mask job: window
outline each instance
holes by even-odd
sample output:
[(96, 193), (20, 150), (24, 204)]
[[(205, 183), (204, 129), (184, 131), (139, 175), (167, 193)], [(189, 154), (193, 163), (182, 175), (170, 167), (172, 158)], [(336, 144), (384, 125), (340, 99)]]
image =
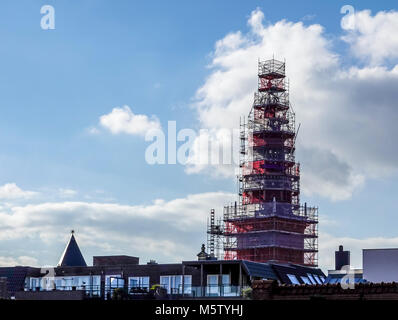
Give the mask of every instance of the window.
[(287, 274), (288, 277), (292, 284), (300, 284), (300, 283), (296, 277), (295, 275)]
[[(168, 294), (181, 294), (182, 292), (182, 275), (175, 275), (171, 276), (161, 276), (160, 278), (160, 282), (161, 286), (167, 289)], [(190, 293), (191, 289), (192, 280), (192, 276), (188, 275), (184, 277), (184, 292), (189, 293)]]
[(106, 275), (105, 278), (105, 299), (111, 298), (112, 295), (114, 290), (117, 288), (124, 288), (124, 279), (120, 276), (122, 275)]
[(208, 275), (207, 278), (207, 285), (210, 286), (217, 286), (218, 284), (218, 280), (219, 276), (217, 275)]
[(228, 274), (223, 274), (222, 277), (222, 285), (225, 286), (229, 286), (230, 284), (230, 275)]
[[(207, 275), (207, 295), (212, 296), (230, 296), (232, 292), (231, 281), (231, 279), (230, 274), (223, 274), (221, 275), (217, 274)], [(221, 277), (221, 283), (219, 283), (220, 279)]]
[(78, 290), (86, 290), (87, 294), (100, 295), (100, 284), (101, 276), (76, 276), (64, 277), (60, 277), (53, 277), (31, 278), (27, 278), (27, 285), (26, 289), (35, 291), (38, 290), (53, 290), (54, 288), (59, 291), (64, 291), (71, 290), (74, 286)]
[(100, 296), (101, 282), (101, 276), (97, 275), (99, 276), (92, 276), (91, 290), (92, 294), (96, 296)]
[(129, 288), (130, 290), (136, 288), (144, 289), (148, 290), (149, 288), (149, 277), (147, 276), (143, 276), (145, 277), (129, 277)]
[(219, 275), (217, 274), (215, 275), (207, 275), (207, 294), (211, 296), (217, 296), (219, 293), (219, 284), (218, 286)]
[(305, 284), (311, 284), (311, 283), (308, 277), (302, 276), (300, 277)]
[(184, 276), (184, 293), (187, 294), (191, 294), (192, 292), (192, 277), (191, 275), (188, 275)]
[(160, 279), (160, 285), (167, 290), (168, 293), (170, 293), (170, 277), (168, 276), (161, 276)]
[(62, 279), (57, 278), (55, 281), (56, 289), (59, 290), (63, 290), (62, 283)]
[(171, 278), (171, 284), (172, 293), (180, 293), (180, 292), (182, 289), (182, 276), (178, 276), (174, 277), (174, 284), (173, 282), (173, 278)]
[(124, 286), (124, 279), (120, 276), (122, 275), (106, 275), (105, 278), (105, 290), (106, 294), (112, 294), (115, 288), (123, 288)]
[(223, 274), (222, 277), (222, 295), (225, 296), (230, 296), (233, 292), (231, 285), (231, 283), (230, 274)]
[(307, 275), (309, 279), (311, 282), (311, 284), (317, 284), (314, 278), (311, 274), (307, 273)]
[(40, 290), (40, 280), (36, 278), (31, 278), (31, 283), (30, 287), (33, 291)]
[(124, 279), (119, 275), (107, 275), (105, 278), (105, 285), (109, 288), (123, 288), (124, 286)]
[(318, 284), (322, 284), (322, 282), (318, 276), (319, 275), (315, 275), (315, 273), (313, 276), (317, 283)]
[(74, 277), (73, 276), (72, 281), (74, 287), (78, 287), (79, 285), (79, 278), (78, 277)]
[(71, 290), (73, 285), (73, 278), (61, 278), (62, 282), (61, 280), (61, 288), (64, 290)]
[(75, 278), (76, 280), (76, 285), (78, 289), (85, 289), (89, 287), (90, 285), (90, 276), (80, 276)]
[(92, 276), (92, 285), (95, 286), (100, 286), (101, 282), (101, 276)]

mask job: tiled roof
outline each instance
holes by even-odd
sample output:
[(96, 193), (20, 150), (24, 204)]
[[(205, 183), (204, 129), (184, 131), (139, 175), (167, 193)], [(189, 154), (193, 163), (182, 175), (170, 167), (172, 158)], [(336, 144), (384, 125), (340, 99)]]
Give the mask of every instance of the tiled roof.
[(22, 267), (16, 266), (18, 267), (0, 267), (0, 277), (4, 277), (7, 278), (7, 287), (9, 294), (13, 294), (18, 291), (23, 290), (24, 286), (25, 278), (29, 267)]

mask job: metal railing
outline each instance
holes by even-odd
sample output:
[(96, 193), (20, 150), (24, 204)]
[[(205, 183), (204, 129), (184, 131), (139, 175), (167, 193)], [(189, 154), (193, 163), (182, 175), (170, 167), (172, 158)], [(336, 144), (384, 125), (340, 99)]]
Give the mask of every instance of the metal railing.
[(241, 188), (243, 193), (244, 191), (259, 190), (287, 190), (295, 192), (299, 191), (298, 186), (298, 181), (292, 181), (289, 179), (270, 179), (260, 178), (256, 179), (251, 177), (242, 179)]
[[(286, 168), (281, 165), (276, 166), (275, 164), (271, 169), (271, 165), (267, 165), (264, 160), (257, 160), (255, 161), (241, 161), (240, 165), (241, 171), (242, 176), (255, 175), (267, 175), (272, 173), (273, 175), (278, 174), (284, 174), (297, 180), (300, 176), (300, 164), (298, 163), (293, 164), (293, 166)], [(282, 172), (271, 172), (272, 169), (276, 170), (280, 170)]]
[[(74, 286), (76, 285), (59, 286), (53, 285), (55, 286), (41, 287), (42, 286), (33, 288), (27, 287), (24, 288), (25, 291), (84, 291), (88, 294), (91, 294), (99, 296), (101, 291), (101, 285), (80, 285)], [(127, 287), (120, 285), (119, 286), (113, 285), (106, 285), (104, 288), (105, 293), (112, 292), (116, 289), (125, 289), (130, 294), (140, 294), (149, 292), (149, 286), (142, 287), (134, 286), (127, 286)]]
[(261, 92), (266, 92), (270, 95), (274, 95), (281, 92), (287, 92), (289, 89), (289, 80), (286, 78), (281, 78), (267, 79), (259, 76), (258, 81), (258, 91)]
[(271, 161), (278, 161), (295, 162), (295, 158), (294, 154), (290, 153), (286, 153), (281, 150), (277, 150), (279, 151), (270, 152), (258, 151), (254, 151), (252, 155), (252, 161), (258, 161), (262, 160)]
[(101, 294), (101, 286), (99, 285), (78, 285), (58, 286), (54, 285), (55, 286), (39, 287), (30, 288), (32, 287), (26, 287), (25, 286), (24, 291), (31, 291), (35, 292), (44, 291), (83, 291), (89, 296), (98, 296), (98, 298)]
[(251, 135), (250, 133), (248, 136), (248, 142), (246, 146), (245, 144), (245, 147), (252, 148), (270, 146), (274, 146), (281, 147), (281, 144), (285, 149), (289, 149), (293, 148), (294, 144), (293, 138), (289, 138), (281, 142), (281, 138), (264, 138), (256, 136)]
[(242, 297), (242, 290), (248, 288), (247, 286), (222, 285), (208, 285), (206, 286), (192, 286), (190, 294), (184, 294), (184, 296), (193, 297), (193, 298), (198, 297), (196, 298), (205, 297)]
[(314, 223), (318, 221), (318, 207), (298, 206), (298, 207), (288, 203), (268, 202), (269, 203), (246, 204), (240, 205), (234, 206), (236, 205), (224, 206), (224, 221), (232, 221), (236, 219), (249, 218), (260, 218), (270, 216), (291, 216), (304, 219), (310, 223)]
[[(34, 288), (25, 287), (24, 291), (81, 291), (85, 292), (86, 296), (87, 297), (111, 299), (114, 294), (116, 289), (121, 289), (124, 293), (132, 298), (135, 296), (146, 295), (150, 292), (149, 287), (127, 287), (121, 286), (119, 287), (106, 285), (103, 292), (100, 285), (90, 286), (55, 286), (53, 289), (40, 287)], [(242, 289), (248, 288), (245, 286), (223, 285), (191, 286), (192, 285), (184, 285), (184, 291), (181, 284), (176, 288), (169, 288), (161, 286), (166, 289), (169, 296), (199, 297), (238, 297), (242, 296)]]

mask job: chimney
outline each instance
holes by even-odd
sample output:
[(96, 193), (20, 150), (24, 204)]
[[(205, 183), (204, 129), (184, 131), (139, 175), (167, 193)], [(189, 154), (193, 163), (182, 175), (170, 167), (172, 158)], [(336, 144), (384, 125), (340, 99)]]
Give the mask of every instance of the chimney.
[(335, 251), (335, 270), (341, 270), (342, 267), (346, 265), (350, 265), (350, 251), (344, 251), (342, 245), (340, 245), (338, 251)]

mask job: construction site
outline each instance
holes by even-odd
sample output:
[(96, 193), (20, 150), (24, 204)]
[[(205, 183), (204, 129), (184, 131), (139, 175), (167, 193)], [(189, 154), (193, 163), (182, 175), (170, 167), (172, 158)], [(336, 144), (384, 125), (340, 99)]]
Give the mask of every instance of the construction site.
[(211, 210), (207, 229), (209, 254), (216, 258), (227, 260), (246, 260), (258, 262), (290, 263), (313, 267), (318, 266), (318, 208), (300, 204), (300, 165), (295, 159), (296, 139), (300, 125), (296, 132), (295, 115), (289, 100), (289, 85), (285, 70), (285, 62), (273, 59), (258, 62), (258, 88), (254, 95), (253, 104), (248, 116), (240, 120), (240, 158), (238, 182), (239, 188), (237, 201), (224, 207), (222, 217), (217, 217), (214, 209)]

